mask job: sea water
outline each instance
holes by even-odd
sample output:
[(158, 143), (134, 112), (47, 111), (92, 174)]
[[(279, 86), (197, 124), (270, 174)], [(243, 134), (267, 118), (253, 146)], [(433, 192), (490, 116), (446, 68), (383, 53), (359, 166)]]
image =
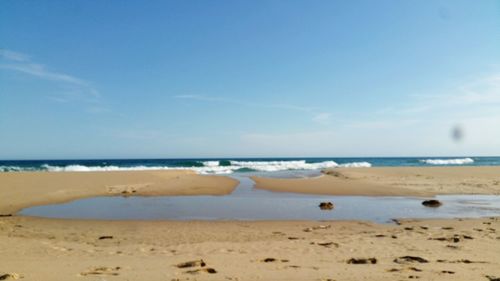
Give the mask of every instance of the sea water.
[(366, 157), (362, 158), (338, 158), (334, 157), (324, 158), (223, 158), (201, 159), (107, 159), (85, 160), (36, 160), (14, 161), (0, 161), (0, 172), (31, 171), (50, 171), (54, 172), (73, 171), (109, 171), (130, 170), (185, 169), (192, 170), (200, 174), (217, 174), (250, 173), (261, 172), (269, 174), (282, 171), (316, 171), (327, 168), (344, 167), (369, 167), (422, 166), (500, 166), (500, 157), (470, 157), (415, 157), (381, 158)]

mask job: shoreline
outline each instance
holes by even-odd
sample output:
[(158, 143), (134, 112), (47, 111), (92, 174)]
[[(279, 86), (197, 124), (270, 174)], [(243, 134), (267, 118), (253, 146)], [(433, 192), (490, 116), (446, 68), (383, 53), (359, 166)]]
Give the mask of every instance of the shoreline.
[(153, 171), (128, 171), (92, 172), (22, 172), (0, 173), (1, 192), (0, 201), (0, 215), (14, 214), (24, 208), (33, 206), (67, 202), (78, 199), (102, 196), (152, 196), (167, 195), (171, 196), (184, 195), (225, 195), (231, 193), (238, 184), (237, 180), (228, 177), (199, 175), (191, 171), (181, 170), (169, 171), (155, 170)]

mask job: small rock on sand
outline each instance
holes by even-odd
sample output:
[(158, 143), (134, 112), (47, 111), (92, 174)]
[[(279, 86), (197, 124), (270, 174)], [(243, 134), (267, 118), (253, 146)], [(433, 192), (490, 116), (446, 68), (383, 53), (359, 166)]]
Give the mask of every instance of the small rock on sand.
[(403, 257), (399, 257), (393, 260), (395, 261), (393, 262), (401, 264), (414, 262), (423, 263), (428, 263), (428, 260), (425, 259), (420, 257), (414, 256), (401, 256)]
[(352, 258), (347, 261), (348, 264), (375, 264), (377, 263), (377, 259), (375, 258)]
[(432, 199), (433, 200), (426, 200), (422, 202), (422, 206), (423, 205), (427, 207), (432, 207), (434, 208), (439, 207), (443, 204), (440, 201)]
[(319, 204), (319, 208), (322, 210), (330, 210), (334, 209), (334, 206), (332, 202), (322, 202)]
[(186, 268), (199, 266), (202, 267), (203, 267), (207, 264), (202, 260), (196, 260), (194, 261), (190, 261), (182, 263), (175, 265), (179, 268)]

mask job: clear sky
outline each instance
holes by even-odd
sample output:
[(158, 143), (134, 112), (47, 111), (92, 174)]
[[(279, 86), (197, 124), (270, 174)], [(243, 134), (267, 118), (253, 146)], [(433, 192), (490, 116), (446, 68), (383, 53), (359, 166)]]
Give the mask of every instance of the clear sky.
[[(231, 0), (199, 1), (40, 1), (2, 0), (0, 7), (0, 159), (123, 158), (310, 156), (407, 156), (500, 155), (500, 1), (319, 1), (235, 1)], [(454, 142), (450, 134), (455, 127), (462, 131), (464, 137)]]

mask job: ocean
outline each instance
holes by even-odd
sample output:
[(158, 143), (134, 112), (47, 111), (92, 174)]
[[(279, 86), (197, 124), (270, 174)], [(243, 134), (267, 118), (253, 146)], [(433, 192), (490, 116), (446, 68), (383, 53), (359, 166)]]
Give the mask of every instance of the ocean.
[(84, 160), (0, 160), (0, 172), (39, 171), (57, 172), (72, 171), (109, 171), (132, 170), (183, 169), (192, 170), (200, 174), (242, 174), (255, 172), (262, 173), (286, 171), (318, 171), (325, 168), (346, 167), (369, 167), (422, 166), (500, 166), (500, 157), (382, 157), (348, 158), (327, 157), (329, 158), (235, 158), (185, 159), (106, 159)]

